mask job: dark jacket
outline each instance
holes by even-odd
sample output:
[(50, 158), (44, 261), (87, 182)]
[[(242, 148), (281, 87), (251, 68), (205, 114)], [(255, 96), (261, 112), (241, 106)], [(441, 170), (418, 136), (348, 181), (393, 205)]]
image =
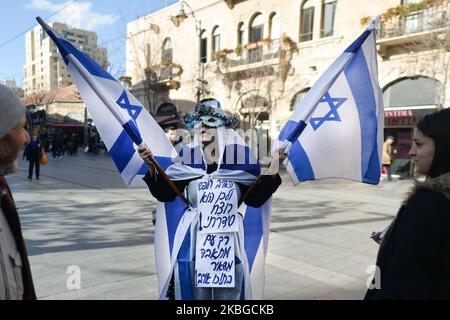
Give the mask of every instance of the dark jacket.
[(11, 192), (7, 183), (3, 176), (0, 176), (0, 203), (2, 211), (10, 228), (16, 242), (17, 251), (19, 251), (22, 263), (22, 276), (24, 289), (23, 300), (35, 300), (36, 298), (27, 252), (21, 229), (20, 221)]
[(404, 202), (381, 244), (377, 259), (377, 265), (380, 271), (380, 281), (381, 289), (372, 289), (367, 291), (365, 300), (386, 299), (450, 299), (450, 173), (430, 180), (423, 183), (417, 183)]
[(42, 154), (42, 146), (40, 142), (38, 141), (31, 141), (25, 148), (23, 156), (24, 159), (26, 157), (27, 162), (28, 161), (35, 161), (39, 160)]
[[(275, 176), (269, 175), (263, 175), (258, 183), (248, 196), (244, 202), (248, 205), (256, 208), (262, 206), (271, 196), (277, 189), (281, 183), (281, 178), (277, 173)], [(160, 175), (156, 174), (151, 177), (148, 171), (146, 175), (143, 179), (147, 184), (152, 195), (158, 200), (162, 202), (171, 202), (177, 197), (176, 193), (171, 189), (161, 177)], [(172, 181), (182, 193), (189, 183), (191, 180)], [(207, 166), (207, 173), (209, 174), (213, 172), (217, 169), (217, 164), (213, 164)], [(237, 184), (241, 191), (241, 196), (243, 196), (249, 187), (239, 183)]]

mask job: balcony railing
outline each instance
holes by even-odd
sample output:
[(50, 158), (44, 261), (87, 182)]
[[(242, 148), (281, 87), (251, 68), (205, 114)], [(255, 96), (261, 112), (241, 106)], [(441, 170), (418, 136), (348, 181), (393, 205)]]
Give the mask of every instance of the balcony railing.
[(225, 66), (229, 68), (261, 62), (266, 61), (273, 59), (280, 58), (280, 43), (279, 39), (275, 39), (268, 41), (261, 41), (254, 43), (248, 44), (242, 51), (240, 56), (234, 54), (234, 58), (228, 59), (221, 63)]
[(445, 4), (414, 12), (404, 16), (395, 16), (385, 21), (382, 21), (378, 33), (378, 39), (381, 40), (396, 37), (409, 35), (411, 34), (434, 30), (450, 26), (450, 15), (448, 11), (450, 10), (450, 4), (446, 3)]

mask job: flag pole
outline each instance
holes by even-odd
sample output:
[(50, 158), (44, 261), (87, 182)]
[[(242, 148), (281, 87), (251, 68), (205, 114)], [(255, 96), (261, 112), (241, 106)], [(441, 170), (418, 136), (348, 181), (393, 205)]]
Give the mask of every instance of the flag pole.
[[(305, 129), (307, 125), (306, 121), (311, 115), (315, 109), (316, 106), (322, 98), (336, 78), (339, 73), (338, 72), (328, 73), (328, 70), (323, 73), (308, 93), (307, 97), (311, 97), (307, 110), (308, 110), (294, 128), (278, 150), (285, 150), (289, 145), (289, 143), (294, 143)], [(244, 194), (239, 202), (239, 206), (245, 201), (261, 179), (261, 175), (260, 174)], [(333, 65), (340, 70), (344, 69), (351, 59), (344, 57), (335, 61), (329, 68), (331, 68)], [(372, 30), (375, 26), (377, 17), (371, 21), (366, 29), (366, 31)], [(327, 86), (316, 86), (318, 82), (330, 84)], [(306, 101), (306, 96), (305, 98), (301, 101)], [(268, 171), (268, 168), (263, 174)]]
[[(86, 74), (86, 71), (78, 60), (74, 59), (72, 55), (68, 54), (66, 57), (72, 64), (83, 78), (89, 85), (112, 114), (124, 129), (136, 145), (140, 148), (148, 148), (136, 130), (134, 130), (135, 125), (133, 120), (126, 121), (121, 113), (117, 109), (116, 103), (109, 97), (103, 93), (94, 79)], [(170, 188), (177, 194), (185, 204), (189, 206), (189, 203), (185, 197), (167, 175), (164, 170), (152, 155), (147, 158), (153, 165), (157, 171)], [(48, 27), (40, 17), (36, 17), (36, 19), (42, 27), (49, 35), (55, 43), (54, 35), (50, 33)]]
[[(304, 120), (300, 120), (294, 129), (291, 133), (286, 139), (283, 143), (280, 148), (277, 149), (278, 153), (281, 150), (285, 151), (289, 144), (297, 140), (298, 138), (304, 130), (306, 128), (307, 124)], [(262, 175), (260, 174), (250, 186), (241, 198), (239, 202), (238, 207), (245, 201), (260, 181), (263, 175), (267, 174), (266, 173), (270, 168), (270, 167), (266, 169)], [(311, 109), (305, 119), (309, 117), (312, 112), (313, 109)]]

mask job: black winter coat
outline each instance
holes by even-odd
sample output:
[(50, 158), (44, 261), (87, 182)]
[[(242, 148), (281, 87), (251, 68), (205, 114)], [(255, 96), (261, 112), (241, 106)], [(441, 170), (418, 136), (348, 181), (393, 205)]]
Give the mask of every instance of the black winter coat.
[(23, 156), (24, 159), (26, 157), (27, 162), (28, 161), (38, 161), (42, 155), (42, 146), (40, 142), (38, 141), (31, 141), (25, 148)]
[(380, 247), (377, 259), (377, 265), (380, 271), (380, 281), (381, 289), (372, 289), (367, 291), (365, 300), (392, 299), (450, 299), (450, 173), (434, 179), (430, 179), (423, 183), (418, 183), (402, 206), (387, 233)]
[[(269, 175), (263, 175), (259, 182), (249, 194), (244, 204), (254, 207), (261, 207), (272, 195), (282, 183), (281, 177), (277, 173), (275, 176)], [(176, 194), (157, 173), (151, 177), (147, 171), (147, 175), (143, 178), (152, 194), (158, 201), (165, 202), (172, 202), (177, 196)], [(187, 180), (173, 181), (177, 188), (182, 192), (189, 183), (191, 180)], [(217, 164), (212, 164), (207, 166), (207, 173), (209, 174), (213, 172), (217, 169)], [(241, 197), (246, 192), (249, 187), (238, 183), (238, 185), (241, 191)]]
[(3, 176), (0, 176), (0, 206), (3, 212), (15, 239), (17, 248), (20, 254), (22, 265), (22, 276), (24, 288), (23, 300), (35, 300), (36, 296), (29, 262), (24, 239), (23, 239), (20, 221), (11, 192), (7, 183)]

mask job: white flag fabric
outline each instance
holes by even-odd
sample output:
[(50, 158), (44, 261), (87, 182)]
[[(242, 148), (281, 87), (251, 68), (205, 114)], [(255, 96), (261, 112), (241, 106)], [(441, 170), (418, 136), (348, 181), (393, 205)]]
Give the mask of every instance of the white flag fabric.
[(125, 183), (129, 186), (145, 185), (141, 179), (148, 170), (147, 166), (137, 153), (136, 145), (144, 144), (148, 146), (163, 169), (165, 169), (172, 164), (172, 159), (178, 155), (162, 129), (137, 99), (113, 77), (87, 55), (79, 50), (63, 37), (54, 31), (39, 18), (39, 23), (52, 39), (58, 48), (94, 122), (113, 160)]
[[(167, 299), (166, 295), (172, 275), (180, 289), (180, 298), (184, 300), (191, 300), (195, 298), (192, 289), (193, 278), (191, 270), (194, 250), (191, 238), (191, 228), (198, 222), (198, 209), (186, 206), (178, 197), (172, 202), (158, 203), (155, 236), (155, 255), (157, 266), (160, 294), (160, 299)], [(262, 299), (263, 295), (265, 275), (265, 260), (268, 247), (271, 206), (271, 197), (262, 207), (256, 208), (242, 204), (239, 208), (238, 219), (240, 226), (236, 242), (240, 244), (237, 256), (241, 261), (244, 272), (244, 283), (241, 292), (241, 299)], [(207, 177), (213, 179), (222, 179), (246, 185), (250, 185), (261, 172), (260, 165), (250, 149), (243, 140), (234, 130), (218, 127), (219, 155), (218, 169)], [(205, 176), (207, 168), (203, 153), (198, 140), (194, 136), (194, 141), (186, 145), (180, 150), (179, 157), (165, 172), (174, 180), (190, 180)]]
[(300, 103), (296, 106), (293, 114), (279, 135), (277, 144), (286, 147), (288, 156), (284, 163), (294, 184), (304, 181), (328, 178), (340, 178), (353, 180), (371, 184), (378, 184), (380, 179), (381, 157), (383, 138), (384, 115), (382, 95), (378, 81), (378, 72), (375, 33), (375, 21), (373, 21), (364, 33), (349, 46), (332, 64), (318, 80)]

